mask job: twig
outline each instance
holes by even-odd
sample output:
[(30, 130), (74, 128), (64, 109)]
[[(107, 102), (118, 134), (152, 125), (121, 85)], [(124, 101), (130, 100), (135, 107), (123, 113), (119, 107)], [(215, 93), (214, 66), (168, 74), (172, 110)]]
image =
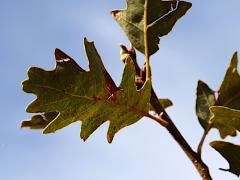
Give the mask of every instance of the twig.
[(150, 63), (149, 62), (150, 57), (149, 54), (148, 39), (148, 0), (145, 0), (144, 9), (144, 41), (145, 51), (145, 55), (146, 71), (146, 80), (150, 80), (151, 81)]
[(151, 114), (148, 113), (144, 116), (150, 118), (154, 120), (163, 126), (166, 127), (170, 124), (165, 120), (156, 116), (151, 115)]
[(197, 151), (198, 155), (201, 157), (202, 152), (202, 148), (207, 135), (212, 127), (212, 123), (209, 123), (205, 130), (204, 131), (203, 135), (199, 143)]
[[(151, 92), (151, 96), (150, 103), (156, 113), (159, 115), (161, 114), (161, 118), (156, 118), (156, 116), (152, 116), (151, 114), (142, 114), (145, 116), (150, 118), (154, 120), (166, 128), (175, 140), (180, 146), (187, 156), (191, 161), (201, 176), (203, 180), (212, 180), (212, 179), (209, 172), (208, 166), (202, 161), (201, 156), (194, 151), (192, 149), (176, 127), (160, 103), (156, 94), (152, 87)], [(135, 67), (136, 73), (136, 75), (142, 78), (142, 84), (139, 84), (139, 89), (143, 86), (145, 79), (141, 74), (141, 69), (138, 65), (135, 53), (131, 50), (129, 50), (123, 45), (121, 45), (121, 52), (123, 49), (124, 53), (126, 53), (133, 59)]]
[(166, 125), (166, 128), (175, 140), (180, 146), (187, 156), (191, 161), (199, 173), (203, 180), (212, 180), (209, 170), (208, 166), (204, 163), (199, 155), (194, 151), (193, 150), (182, 135), (174, 124), (171, 119), (162, 106), (158, 100), (158, 98), (155, 93), (153, 89), (152, 88), (152, 92), (150, 102), (156, 113), (160, 115), (161, 113), (161, 118), (165, 120), (169, 123), (167, 127)]

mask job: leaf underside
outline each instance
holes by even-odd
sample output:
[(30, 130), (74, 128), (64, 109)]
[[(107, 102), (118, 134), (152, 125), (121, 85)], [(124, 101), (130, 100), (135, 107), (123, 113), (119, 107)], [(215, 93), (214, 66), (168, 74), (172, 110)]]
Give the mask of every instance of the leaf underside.
[(220, 170), (228, 171), (238, 176), (240, 175), (240, 146), (238, 145), (233, 144), (228, 142), (220, 141), (214, 141), (209, 144), (217, 151), (228, 161), (230, 168), (228, 169), (222, 169)]
[(89, 70), (85, 71), (70, 57), (58, 49), (55, 50), (56, 66), (53, 70), (48, 71), (37, 67), (31, 67), (28, 71), (28, 79), (22, 82), (24, 92), (33, 93), (38, 97), (28, 105), (26, 111), (30, 113), (40, 113), (35, 115), (29, 120), (20, 122), (22, 127), (38, 128), (43, 129), (43, 133), (51, 133), (63, 128), (72, 123), (78, 121), (82, 121), (80, 137), (85, 140), (102, 124), (107, 121), (110, 121), (107, 136), (110, 143), (114, 136), (119, 130), (136, 122), (142, 118), (149, 110), (149, 103), (151, 94), (151, 83), (147, 80), (141, 89), (137, 91), (135, 84), (135, 72), (134, 65), (130, 57), (125, 65), (121, 83), (118, 88), (106, 70), (99, 55), (93, 43), (89, 42), (85, 39), (84, 42), (86, 54), (89, 62)]
[(209, 109), (209, 107), (215, 105), (216, 101), (215, 95), (213, 90), (209, 88), (209, 86), (205, 83), (202, 81), (198, 81), (197, 90), (196, 108), (196, 113), (199, 121), (201, 125), (204, 129), (206, 129), (209, 123), (209, 121), (211, 117), (211, 113)]
[(213, 127), (217, 128), (219, 131), (221, 138), (224, 138), (229, 135), (232, 136), (236, 136), (237, 132), (236, 132), (237, 130), (240, 131), (240, 110), (237, 110), (229, 108), (222, 106), (212, 106), (211, 108), (210, 106), (210, 111), (211, 111), (213, 115), (210, 121), (214, 122), (213, 123)]
[[(192, 4), (188, 2), (183, 1), (179, 1), (171, 0), (173, 1), (152, 0), (148, 0), (148, 12), (147, 16), (148, 32), (148, 38), (149, 54), (151, 55), (155, 53), (159, 48), (158, 46), (160, 38), (161, 37), (168, 34), (170, 32), (177, 21), (179, 19), (190, 9)], [(135, 48), (144, 54), (145, 50), (144, 45), (144, 6), (145, 0), (126, 0), (127, 5), (126, 9), (113, 10), (112, 14), (114, 18), (119, 24), (122, 28), (132, 44)]]

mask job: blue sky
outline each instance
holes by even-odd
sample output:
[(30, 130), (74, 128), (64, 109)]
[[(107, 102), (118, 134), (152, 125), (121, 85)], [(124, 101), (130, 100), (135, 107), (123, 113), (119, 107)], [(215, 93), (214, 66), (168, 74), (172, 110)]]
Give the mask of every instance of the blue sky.
[[(87, 68), (87, 63), (82, 44), (83, 37), (94, 41), (107, 69), (117, 84), (119, 84), (123, 66), (119, 59), (119, 43), (130, 44), (118, 24), (111, 18), (109, 10), (119, 8), (126, 6), (123, 0), (112, 1), (108, 0), (70, 0), (44, 0), (40, 1), (20, 0), (0, 0), (0, 6), (0, 79), (1, 83), (0, 94), (1, 119), (0, 138), (0, 179), (7, 180), (80, 180), (124, 180), (136, 179), (143, 180), (171, 179), (187, 180), (200, 179), (193, 166), (164, 128), (149, 119), (143, 119), (137, 123), (120, 131), (115, 137), (113, 142), (110, 146), (106, 140), (107, 123), (101, 126), (86, 142), (82, 142), (79, 137), (79, 129), (80, 123), (76, 123), (51, 135), (42, 135), (40, 131), (33, 131), (19, 128), (19, 121), (31, 117), (24, 110), (29, 101), (33, 99), (33, 95), (22, 92), (21, 87), (21, 81), (26, 78), (26, 70), (31, 66), (38, 66), (43, 68), (50, 69), (54, 66), (54, 48), (60, 48), (74, 58), (82, 67)], [(155, 90), (159, 96), (171, 98), (175, 105), (167, 110), (177, 126), (192, 146), (196, 148), (202, 133), (201, 128), (194, 113), (196, 84), (198, 79), (205, 81), (214, 89), (218, 89), (224, 74), (226, 67), (233, 52), (240, 49), (240, 21), (239, 0), (222, 1), (192, 0), (193, 6), (187, 14), (176, 25), (171, 33), (161, 39), (160, 51), (152, 57), (151, 65)], [(203, 149), (203, 158), (210, 167), (211, 173), (214, 179), (220, 180), (239, 179), (235, 176), (218, 170), (218, 168), (228, 168), (228, 163), (216, 152), (208, 146), (208, 142), (220, 138), (216, 130), (212, 130)], [(226, 139), (240, 144), (239, 137)], [(138, 53), (140, 62), (142, 62), (143, 56)]]

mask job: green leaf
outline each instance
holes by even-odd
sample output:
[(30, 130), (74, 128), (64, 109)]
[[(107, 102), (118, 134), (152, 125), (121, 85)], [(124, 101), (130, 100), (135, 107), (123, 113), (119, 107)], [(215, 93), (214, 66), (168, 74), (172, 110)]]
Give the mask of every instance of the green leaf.
[[(23, 90), (28, 93), (33, 93), (37, 95), (37, 99), (28, 105), (26, 111), (32, 113), (43, 113), (58, 112), (57, 116), (45, 126), (43, 124), (43, 133), (52, 133), (59, 129), (63, 128), (72, 123), (80, 120), (82, 123), (80, 137), (85, 140), (101, 125), (108, 120), (110, 121), (108, 132), (108, 141), (111, 142), (114, 136), (119, 130), (136, 122), (144, 116), (149, 110), (149, 104), (151, 93), (151, 85), (150, 81), (146, 81), (143, 87), (139, 90), (136, 89), (135, 82), (135, 70), (133, 62), (131, 58), (127, 58), (120, 87), (117, 87), (108, 73), (105, 68), (100, 57), (97, 52), (93, 43), (89, 42), (85, 39), (84, 42), (86, 52), (89, 62), (89, 70), (87, 71), (83, 70), (73, 59), (61, 51), (56, 49), (55, 53), (56, 59), (56, 67), (52, 70), (48, 71), (37, 67), (31, 67), (28, 72), (28, 79), (23, 82)], [(36, 115), (28, 124), (26, 121), (22, 122), (22, 126), (34, 127), (33, 119), (36, 119)]]
[(222, 138), (224, 138), (229, 135), (232, 136), (236, 136), (236, 130), (240, 130), (240, 122), (239, 120), (240, 114), (238, 110), (240, 110), (240, 76), (237, 70), (238, 59), (236, 51), (232, 57), (232, 58), (228, 67), (223, 81), (218, 92), (218, 97), (215, 101), (214, 93), (205, 83), (201, 82), (198, 83), (197, 93), (196, 110), (199, 121), (205, 130), (210, 122), (212, 127), (218, 129)]
[(232, 57), (230, 64), (227, 70), (223, 81), (220, 87), (219, 92), (218, 101), (218, 105), (224, 106), (235, 109), (240, 109), (240, 77), (237, 68), (238, 61), (237, 52), (235, 52)]
[(216, 101), (215, 95), (213, 90), (209, 88), (209, 87), (207, 84), (202, 81), (198, 81), (197, 90), (196, 108), (196, 113), (199, 121), (202, 127), (205, 129), (207, 128), (211, 117), (211, 113), (209, 109), (209, 107), (215, 105)]
[[(170, 99), (164, 98), (160, 98), (159, 101), (162, 106), (164, 109), (169, 107), (173, 105), (172, 101)], [(151, 105), (150, 110), (153, 111), (153, 107)]]
[(228, 142), (220, 141), (214, 141), (209, 144), (217, 151), (228, 161), (230, 168), (231, 169), (222, 169), (220, 170), (228, 171), (235, 174), (235, 175), (239, 176), (240, 174), (240, 146), (238, 145), (233, 144)]
[(228, 135), (232, 136), (236, 136), (236, 132), (237, 130), (240, 131), (240, 110), (237, 110), (222, 106), (214, 106), (210, 107), (210, 110), (213, 115), (211, 118), (212, 124), (213, 122), (213, 127), (217, 128), (219, 130), (220, 134), (221, 137), (224, 138)]
[(163, 108), (167, 108), (173, 105), (172, 101), (170, 99), (162, 98), (160, 99), (159, 100), (159, 101)]
[[(148, 0), (148, 12), (147, 18), (148, 26), (149, 54), (151, 55), (155, 53), (159, 48), (158, 46), (159, 42), (159, 37), (166, 35), (170, 32), (177, 21), (180, 18), (186, 13), (191, 6), (191, 3), (183, 1), (179, 1), (171, 0), (173, 1), (152, 0)], [(122, 9), (111, 11), (114, 18), (119, 24), (122, 28), (128, 37), (133, 46), (138, 50), (144, 54), (144, 11), (144, 6), (145, 0), (126, 0), (127, 5), (127, 9)]]

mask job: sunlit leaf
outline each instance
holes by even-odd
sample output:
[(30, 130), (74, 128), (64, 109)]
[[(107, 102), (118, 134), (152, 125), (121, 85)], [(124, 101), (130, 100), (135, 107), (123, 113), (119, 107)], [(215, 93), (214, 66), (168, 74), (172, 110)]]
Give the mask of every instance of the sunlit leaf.
[[(183, 1), (179, 1), (171, 0), (173, 1), (152, 0), (148, 0), (148, 21), (147, 19), (148, 25), (148, 37), (149, 51), (150, 55), (154, 54), (159, 48), (158, 46), (159, 42), (159, 38), (169, 33), (177, 21), (179, 19), (186, 13), (191, 6), (191, 3)], [(126, 9), (121, 9), (112, 11), (112, 15), (122, 28), (128, 37), (133, 46), (138, 50), (144, 54), (144, 31), (143, 33), (144, 27), (144, 6), (145, 0), (126, 0), (127, 5)]]
[(235, 109), (240, 109), (240, 77), (237, 69), (238, 61), (237, 52), (235, 52), (232, 57), (230, 64), (227, 70), (223, 81), (219, 90), (218, 103), (218, 105), (224, 106)]
[(211, 111), (213, 115), (211, 119), (211, 120), (213, 123), (213, 127), (217, 128), (219, 131), (222, 138), (224, 138), (228, 135), (232, 136), (236, 136), (236, 132), (237, 130), (240, 131), (240, 110), (237, 110), (229, 108), (222, 106), (212, 106), (211, 108), (210, 106), (210, 111)]
[(240, 174), (240, 146), (238, 145), (233, 144), (228, 142), (220, 141), (214, 141), (209, 144), (217, 151), (228, 161), (230, 168), (228, 169), (222, 169), (220, 170), (228, 171), (235, 174), (235, 175), (239, 176)]
[(160, 99), (159, 100), (159, 101), (163, 108), (167, 108), (173, 105), (172, 101), (170, 99), (162, 98)]
[[(56, 67), (52, 70), (48, 71), (37, 67), (31, 67), (28, 72), (28, 79), (23, 82), (23, 90), (28, 93), (33, 93), (37, 95), (37, 99), (28, 105), (26, 111), (32, 113), (41, 113), (32, 117), (31, 121), (24, 121), (21, 123), (22, 127), (39, 128), (44, 128), (43, 133), (49, 133), (54, 132), (59, 129), (63, 128), (72, 123), (80, 120), (82, 122), (81, 129), (81, 138), (85, 140), (102, 124), (109, 120), (110, 122), (108, 133), (108, 141), (111, 142), (114, 136), (119, 130), (136, 122), (144, 116), (149, 110), (149, 104), (151, 93), (151, 83), (147, 80), (141, 89), (137, 91), (135, 84), (135, 70), (133, 62), (130, 57), (127, 59), (124, 70), (121, 83), (119, 87), (117, 87), (103, 65), (102, 61), (95, 48), (93, 43), (89, 42), (85, 39), (84, 44), (89, 63), (89, 70), (85, 71), (70, 57), (58, 49), (55, 51), (56, 61)], [(51, 112), (57, 112), (52, 115)], [(50, 112), (51, 118), (48, 117)]]

